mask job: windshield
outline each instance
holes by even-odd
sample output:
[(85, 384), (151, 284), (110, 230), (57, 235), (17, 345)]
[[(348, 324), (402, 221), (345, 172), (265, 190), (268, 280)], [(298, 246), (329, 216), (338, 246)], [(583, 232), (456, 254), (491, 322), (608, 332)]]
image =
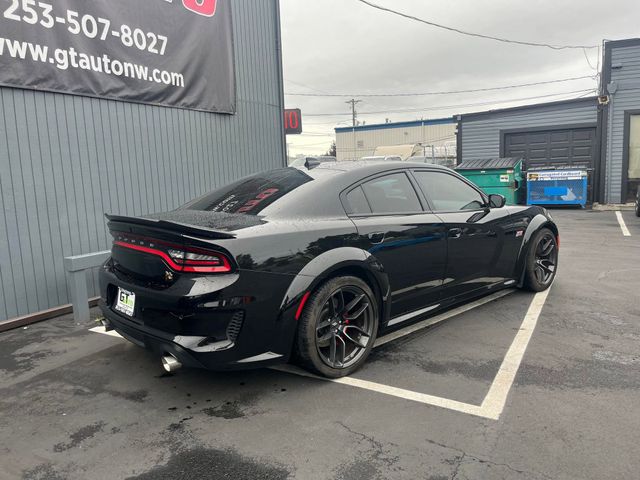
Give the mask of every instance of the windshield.
[(266, 172), (243, 179), (229, 185), (213, 191), (186, 204), (179, 208), (183, 209), (242, 214), (256, 215), (268, 206), (302, 185), (312, 180), (310, 176), (297, 168), (283, 168)]

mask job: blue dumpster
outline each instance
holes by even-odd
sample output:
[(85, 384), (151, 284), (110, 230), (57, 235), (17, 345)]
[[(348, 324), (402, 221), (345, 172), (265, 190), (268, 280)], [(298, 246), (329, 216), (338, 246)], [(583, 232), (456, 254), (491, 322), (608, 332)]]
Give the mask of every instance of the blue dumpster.
[(588, 173), (586, 169), (559, 169), (555, 170), (532, 170), (527, 172), (527, 205), (579, 205), (583, 206), (587, 204), (588, 189), (587, 185)]

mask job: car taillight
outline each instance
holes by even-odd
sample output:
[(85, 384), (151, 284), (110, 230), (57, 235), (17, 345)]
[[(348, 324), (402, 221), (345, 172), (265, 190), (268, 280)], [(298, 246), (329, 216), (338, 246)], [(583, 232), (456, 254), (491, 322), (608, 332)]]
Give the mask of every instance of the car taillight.
[(216, 252), (197, 250), (183, 249), (168, 249), (169, 257), (179, 266), (181, 271), (190, 272), (227, 272), (231, 270), (229, 262), (225, 256)]
[(117, 232), (111, 232), (115, 235), (113, 245), (161, 257), (169, 267), (176, 271), (182, 272), (203, 273), (222, 273), (231, 271), (231, 264), (228, 258), (223, 254), (219, 252), (193, 247), (184, 247), (167, 243), (157, 240), (129, 234), (125, 234)]

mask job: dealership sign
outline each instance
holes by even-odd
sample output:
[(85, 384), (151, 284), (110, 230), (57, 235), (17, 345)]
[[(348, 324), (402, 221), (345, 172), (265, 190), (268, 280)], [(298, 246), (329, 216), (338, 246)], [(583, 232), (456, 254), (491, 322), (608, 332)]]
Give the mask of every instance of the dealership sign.
[(0, 5), (0, 85), (83, 95), (214, 112), (234, 113), (236, 109), (230, 0), (1, 0)]
[(284, 124), (285, 134), (298, 134), (302, 133), (302, 126), (301, 109), (284, 109)]

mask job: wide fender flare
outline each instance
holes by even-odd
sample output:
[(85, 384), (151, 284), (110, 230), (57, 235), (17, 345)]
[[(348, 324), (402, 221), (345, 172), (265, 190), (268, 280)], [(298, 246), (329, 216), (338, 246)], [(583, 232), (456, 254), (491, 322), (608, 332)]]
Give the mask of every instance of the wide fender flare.
[(539, 213), (532, 218), (527, 227), (523, 236), (523, 240), (521, 244), (517, 259), (515, 272), (516, 278), (520, 278), (519, 285), (522, 285), (526, 267), (526, 261), (527, 255), (531, 246), (531, 241), (534, 235), (543, 228), (550, 228), (557, 236), (558, 230), (555, 224), (546, 216)]
[(382, 322), (388, 318), (390, 289), (388, 277), (383, 267), (372, 254), (366, 251), (355, 247), (340, 247), (323, 253), (312, 260), (297, 274), (288, 289), (281, 303), (281, 311), (285, 317), (293, 317), (303, 296), (331, 277), (340, 270), (347, 268), (356, 268), (364, 273), (374, 288), (374, 293), (378, 294), (381, 301), (382, 316), (380, 320)]

